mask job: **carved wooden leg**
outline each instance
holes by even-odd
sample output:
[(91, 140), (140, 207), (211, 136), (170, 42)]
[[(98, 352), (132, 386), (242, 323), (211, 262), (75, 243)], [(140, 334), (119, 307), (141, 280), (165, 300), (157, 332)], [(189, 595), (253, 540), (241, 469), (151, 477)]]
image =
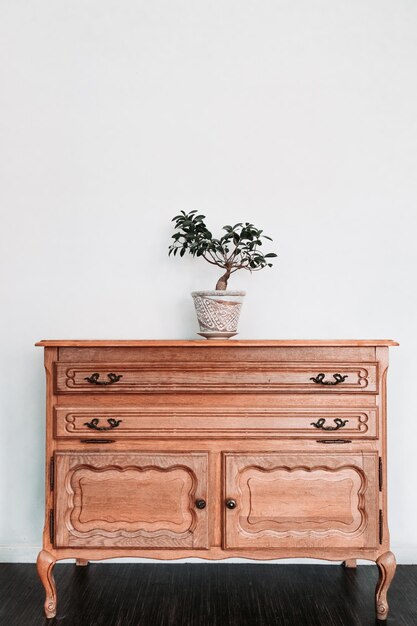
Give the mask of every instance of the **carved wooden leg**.
[(53, 575), (53, 570), (56, 560), (48, 551), (42, 550), (39, 554), (37, 560), (37, 570), (46, 593), (46, 599), (44, 605), (45, 614), (47, 618), (53, 618), (56, 614), (56, 604), (57, 602), (55, 581)]
[(76, 559), (76, 565), (79, 566), (88, 566), (89, 562), (88, 560), (79, 558), (80, 559)]
[(396, 570), (396, 560), (394, 554), (389, 551), (379, 557), (376, 562), (379, 569), (379, 578), (376, 590), (376, 608), (377, 618), (380, 620), (386, 620), (388, 615), (389, 608), (387, 600), (387, 593)]
[(355, 559), (349, 559), (343, 562), (343, 566), (346, 568), (356, 568), (357, 566), (357, 560)]

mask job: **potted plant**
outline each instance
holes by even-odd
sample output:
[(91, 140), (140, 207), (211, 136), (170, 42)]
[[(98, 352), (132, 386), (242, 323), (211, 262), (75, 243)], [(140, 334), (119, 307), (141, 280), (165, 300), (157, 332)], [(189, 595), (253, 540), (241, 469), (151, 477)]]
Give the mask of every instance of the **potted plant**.
[(200, 335), (210, 339), (228, 338), (237, 334), (237, 327), (243, 298), (246, 292), (227, 290), (228, 282), (232, 274), (239, 270), (258, 271), (266, 267), (272, 267), (270, 260), (278, 255), (272, 252), (265, 254), (260, 250), (262, 239), (273, 240), (249, 222), (223, 226), (224, 234), (216, 240), (205, 224), (205, 217), (194, 210), (188, 213), (183, 211), (172, 219), (175, 224), (175, 231), (172, 236), (173, 242), (169, 247), (169, 254), (183, 256), (188, 253), (195, 257), (201, 257), (209, 263), (222, 269), (223, 273), (217, 282), (214, 290), (192, 292), (200, 329)]

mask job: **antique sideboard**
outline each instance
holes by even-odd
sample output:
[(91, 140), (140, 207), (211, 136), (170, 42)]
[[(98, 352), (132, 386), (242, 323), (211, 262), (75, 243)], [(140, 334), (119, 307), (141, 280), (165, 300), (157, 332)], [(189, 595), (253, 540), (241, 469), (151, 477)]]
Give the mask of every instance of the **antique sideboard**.
[(50, 618), (56, 615), (57, 596), (52, 570), (57, 560), (75, 558), (78, 565), (88, 565), (88, 561), (127, 556), (173, 559), (191, 557), (222, 559), (229, 557), (268, 559), (307, 557), (343, 562), (348, 567), (355, 567), (357, 558), (376, 562), (380, 573), (376, 591), (376, 612), (379, 619), (387, 619), (387, 591), (395, 572), (395, 557), (390, 551), (387, 515), (386, 386), (389, 346), (399, 345), (390, 340), (280, 341), (87, 341), (56, 340), (37, 343), (45, 349), (46, 389), (46, 498), (43, 546), (36, 565), (46, 592), (45, 613)]

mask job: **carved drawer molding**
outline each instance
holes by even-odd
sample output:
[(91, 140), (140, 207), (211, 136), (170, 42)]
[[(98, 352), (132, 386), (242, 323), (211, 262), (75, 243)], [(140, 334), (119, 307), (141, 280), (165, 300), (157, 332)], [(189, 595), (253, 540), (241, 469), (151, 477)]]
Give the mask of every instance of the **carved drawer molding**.
[(328, 393), (377, 392), (377, 363), (290, 363), (222, 361), (215, 363), (200, 361), (167, 361), (145, 363), (70, 363), (60, 362), (56, 363), (56, 393), (139, 393), (144, 394), (169, 393)]
[(237, 410), (227, 406), (189, 407), (143, 407), (135, 409), (114, 406), (114, 408), (74, 407), (54, 407), (54, 430), (56, 438), (97, 438), (97, 432), (106, 431), (114, 440), (121, 439), (144, 438), (151, 439), (172, 438), (233, 438), (243, 436), (247, 438), (271, 437), (276, 438), (307, 438), (316, 439), (320, 436), (332, 435), (335, 430), (352, 439), (376, 439), (378, 431), (378, 408), (368, 409), (344, 408), (317, 408), (293, 409), (277, 407), (243, 407)]

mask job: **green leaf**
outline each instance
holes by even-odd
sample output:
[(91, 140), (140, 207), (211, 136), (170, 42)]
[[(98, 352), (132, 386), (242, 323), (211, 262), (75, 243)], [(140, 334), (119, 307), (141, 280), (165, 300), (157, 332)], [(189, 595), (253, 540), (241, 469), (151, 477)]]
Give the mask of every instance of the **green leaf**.
[(272, 266), (266, 259), (277, 257), (275, 253), (264, 254), (258, 249), (263, 245), (261, 239), (273, 240), (269, 237), (263, 234), (263, 230), (256, 228), (251, 222), (238, 223), (233, 226), (226, 224), (223, 228), (223, 235), (219, 238), (214, 238), (204, 222), (205, 216), (194, 210), (188, 212), (182, 211), (171, 220), (174, 224), (174, 232), (171, 238), (171, 243), (168, 248), (168, 255), (176, 256), (179, 251), (179, 256), (183, 257), (187, 252), (194, 257), (204, 257), (206, 253), (210, 254), (212, 261), (219, 267), (233, 269), (259, 270), (267, 266)]

